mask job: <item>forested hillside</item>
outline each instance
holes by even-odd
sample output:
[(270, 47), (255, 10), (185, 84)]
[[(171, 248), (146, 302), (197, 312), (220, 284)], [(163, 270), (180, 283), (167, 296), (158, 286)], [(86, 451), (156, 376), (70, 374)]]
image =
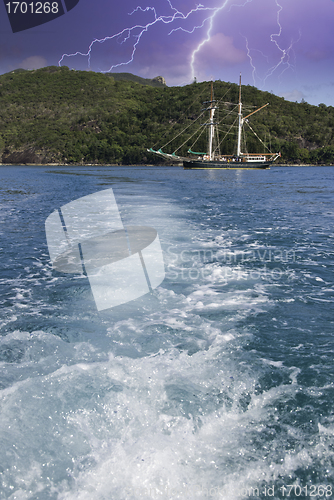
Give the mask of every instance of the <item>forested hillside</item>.
[[(99, 73), (70, 70), (66, 67), (50, 67), (32, 71), (20, 70), (0, 76), (0, 157), (3, 163), (127, 164), (162, 163), (161, 159), (145, 150), (150, 147), (160, 148), (179, 132), (180, 144), (186, 139), (182, 131), (186, 125), (191, 125), (202, 108), (202, 101), (210, 99), (209, 83), (195, 83), (182, 87), (167, 87), (158, 79), (146, 80), (130, 75), (106, 75)], [(281, 163), (334, 164), (334, 108), (325, 105), (313, 106), (306, 103), (292, 103), (267, 92), (262, 92), (251, 86), (242, 86), (242, 101), (252, 109), (270, 103), (265, 109), (249, 118), (249, 123), (272, 151), (282, 151)], [(238, 85), (217, 81), (214, 85), (216, 100), (221, 100), (219, 116), (233, 108), (228, 102), (236, 103), (238, 99)], [(234, 153), (236, 137), (232, 134), (226, 136), (226, 141), (222, 147), (222, 152), (228, 154)], [(249, 152), (263, 152), (263, 147), (252, 134), (247, 140)], [(176, 146), (172, 143), (164, 147), (165, 152), (173, 152)], [(183, 146), (182, 154), (190, 144)], [(203, 137), (201, 148), (205, 147)]]

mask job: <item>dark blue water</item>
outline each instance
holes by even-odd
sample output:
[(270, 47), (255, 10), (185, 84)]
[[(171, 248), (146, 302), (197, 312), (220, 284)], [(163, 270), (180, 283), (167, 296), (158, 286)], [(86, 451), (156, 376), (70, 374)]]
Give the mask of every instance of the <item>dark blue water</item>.
[[(185, 171), (179, 168), (123, 167), (4, 167), (0, 167), (0, 390), (1, 404), (0, 435), (1, 499), (125, 500), (150, 499), (331, 498), (334, 494), (334, 339), (333, 335), (334, 203), (334, 167), (275, 167), (267, 171)], [(101, 313), (97, 311), (87, 277), (61, 273), (52, 269), (45, 237), (45, 220), (54, 210), (75, 199), (112, 187), (124, 225), (147, 225), (157, 229), (164, 254), (166, 278), (151, 294)]]

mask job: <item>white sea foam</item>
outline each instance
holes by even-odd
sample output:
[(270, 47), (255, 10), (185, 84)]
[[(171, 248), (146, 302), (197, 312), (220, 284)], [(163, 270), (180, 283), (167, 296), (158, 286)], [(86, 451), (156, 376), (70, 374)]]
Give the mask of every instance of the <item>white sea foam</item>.
[[(8, 425), (14, 433), (22, 434), (23, 414), (9, 418), (18, 401), (27, 402), (32, 398), (35, 407), (28, 406), (24, 419), (35, 432), (40, 426), (42, 433), (15, 444), (20, 460), (14, 462), (22, 473), (17, 472), (16, 481), (36, 494), (48, 475), (51, 487), (57, 481), (58, 497), (65, 499), (115, 497), (122, 499), (149, 498), (147, 488), (159, 498), (168, 499), (172, 488), (176, 498), (201, 498), (207, 489), (221, 488), (227, 493), (233, 486), (231, 499), (241, 498), (242, 489), (252, 487), (265, 474), (269, 480), (273, 478), (269, 467), (264, 469), (260, 449), (251, 469), (247, 462), (251, 449), (248, 445), (250, 434), (264, 432), (268, 409), (279, 397), (293, 392), (291, 385), (269, 390), (261, 396), (253, 397), (248, 410), (240, 412), (238, 398), (252, 387), (253, 381), (241, 381), (232, 365), (218, 369), (217, 347), (205, 352), (201, 351), (190, 357), (185, 353), (170, 350), (148, 358), (131, 359), (110, 357), (108, 362), (64, 366), (53, 373), (37, 379), (33, 385), (28, 380), (18, 386), (16, 391), (5, 395), (6, 408), (2, 422), (3, 429)], [(213, 404), (211, 412), (207, 407), (208, 399), (224, 394), (223, 389), (230, 394), (231, 406), (227, 409), (223, 404), (219, 409)], [(59, 482), (59, 460), (64, 461), (67, 454), (70, 478), (63, 473), (63, 479)], [(232, 458), (239, 456), (234, 472), (229, 467), (221, 476), (218, 471)], [(41, 447), (48, 456), (44, 465), (38, 465), (38, 451)], [(294, 469), (290, 462), (280, 470)], [(28, 461), (36, 462), (32, 467), (23, 465)], [(43, 440), (49, 435), (49, 443)]]
[[(314, 255), (309, 254), (313, 233), (298, 233), (305, 210), (299, 213), (295, 229), (286, 223), (291, 217), (287, 211), (279, 215), (267, 205), (265, 216), (253, 227), (241, 224), (239, 215), (248, 217), (246, 211), (239, 211), (227, 229), (220, 191), (209, 215), (213, 225), (195, 207), (201, 190), (183, 200), (184, 206), (162, 194), (160, 181), (151, 184), (148, 196), (142, 186), (125, 181), (115, 193), (124, 225), (144, 223), (157, 229), (171, 273), (153, 293), (109, 312), (97, 314), (85, 279), (53, 274), (44, 250), (37, 245), (33, 260), (28, 258), (20, 272), (1, 281), (6, 288), (0, 339), (2, 377), (0, 395), (2, 413), (0, 427), (2, 438), (0, 452), (3, 481), (1, 493), (8, 499), (111, 500), (222, 498), (228, 500), (266, 496), (269, 488), (275, 487), (275, 498), (280, 498), (282, 481), (305, 485), (320, 477), (319, 482), (332, 475), (333, 422), (326, 412), (334, 394), (331, 380), (332, 340), (325, 330), (315, 302), (310, 305), (310, 296), (330, 300), (329, 278), (320, 271)], [(284, 231), (292, 231), (292, 243), (299, 237), (305, 239), (302, 268), (297, 261), (283, 262), (279, 281), (265, 275), (251, 252), (275, 247), (275, 237), (286, 238), (279, 225), (284, 220)], [(62, 203), (69, 202), (73, 191), (61, 195)], [(104, 180), (104, 169), (98, 169), (98, 173), (92, 171), (92, 180), (98, 175)], [(18, 263), (14, 260), (5, 264), (11, 273)], [(181, 174), (174, 168), (173, 177)]]

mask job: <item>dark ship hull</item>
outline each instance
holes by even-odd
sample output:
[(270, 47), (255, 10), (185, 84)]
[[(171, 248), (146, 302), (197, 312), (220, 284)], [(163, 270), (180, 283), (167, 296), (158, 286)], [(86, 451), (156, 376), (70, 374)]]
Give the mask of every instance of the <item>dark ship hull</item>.
[(226, 162), (228, 161), (200, 160), (184, 160), (183, 163), (184, 169), (268, 169), (273, 162), (272, 161), (246, 162), (234, 161)]

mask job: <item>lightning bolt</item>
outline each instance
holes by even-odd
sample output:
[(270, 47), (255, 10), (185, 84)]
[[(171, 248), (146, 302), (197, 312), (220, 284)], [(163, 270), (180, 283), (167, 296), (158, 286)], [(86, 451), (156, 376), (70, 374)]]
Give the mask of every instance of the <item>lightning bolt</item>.
[[(135, 53), (138, 45), (143, 35), (154, 25), (158, 23), (169, 24), (179, 20), (186, 21), (194, 12), (220, 10), (222, 8), (216, 9), (209, 7), (204, 7), (201, 3), (192, 9), (185, 14), (173, 7), (170, 0), (166, 0), (173, 13), (170, 15), (164, 16), (162, 15), (158, 16), (155, 7), (147, 7), (143, 8), (139, 6), (128, 15), (132, 15), (139, 11), (144, 13), (148, 12), (153, 13), (153, 20), (144, 25), (139, 24), (126, 28), (115, 34), (101, 39), (94, 39), (89, 46), (87, 52), (81, 52), (79, 51), (69, 54), (64, 53), (58, 63), (60, 67), (66, 57), (82, 56), (87, 58), (88, 68), (90, 68), (92, 51), (94, 45), (98, 43), (101, 44), (114, 39), (118, 39), (122, 38), (121, 45), (133, 36), (135, 40), (132, 47), (131, 55), (127, 61), (116, 64), (112, 64), (109, 69), (101, 72), (105, 73), (109, 72), (118, 67), (130, 64), (134, 59)], [(206, 18), (200, 26), (196, 26), (190, 31), (179, 27), (170, 31), (169, 35), (180, 29), (189, 33), (191, 33), (203, 26), (206, 20)], [(226, 4), (228, 0), (224, 0)]]
[[(232, 8), (241, 8), (254, 0), (241, 0), (240, 4), (232, 3), (232, 0), (221, 0), (218, 6), (210, 7), (199, 4), (185, 13), (174, 7), (171, 0), (166, 0), (170, 12), (166, 15), (158, 15), (156, 8), (151, 6), (143, 7), (139, 6), (129, 13), (130, 16), (140, 13), (149, 15), (152, 19), (147, 22), (142, 24), (135, 24), (129, 27), (123, 29), (117, 33), (100, 39), (96, 38), (90, 44), (86, 52), (78, 51), (70, 54), (64, 53), (58, 63), (59, 67), (63, 64), (65, 59), (80, 56), (87, 58), (87, 67), (91, 67), (92, 54), (94, 46), (113, 40), (117, 40), (120, 45), (130, 42), (130, 55), (125, 61), (111, 64), (107, 70), (99, 70), (103, 73), (111, 72), (115, 68), (128, 65), (134, 61), (137, 48), (143, 36), (155, 25), (159, 23), (164, 25), (173, 24), (179, 25), (173, 28), (169, 31), (168, 36), (180, 30), (189, 34), (202, 29), (207, 26), (203, 38), (190, 55), (190, 65), (189, 72), (193, 80), (195, 77), (196, 58), (205, 44), (210, 41), (216, 18), (220, 12), (226, 9), (229, 13)], [(250, 47), (247, 37), (240, 33), (245, 39), (246, 52), (250, 63), (254, 85), (256, 87), (256, 81), (260, 81), (260, 87), (264, 87), (267, 79), (271, 77), (281, 66), (282, 70), (280, 76), (289, 69), (294, 69), (294, 65), (292, 62), (293, 46), (300, 40), (301, 33), (297, 41), (292, 40), (289, 46), (283, 49), (280, 39), (283, 29), (280, 20), (280, 15), (283, 9), (278, 0), (273, 0), (276, 6), (276, 21), (278, 28), (277, 32), (270, 35), (269, 42), (275, 45), (279, 55), (278, 61), (264, 72), (264, 76), (261, 78), (255, 64), (252, 54), (257, 51), (266, 61), (267, 69), (269, 65), (269, 57), (265, 55), (262, 51)], [(198, 24), (189, 29), (183, 25), (188, 20), (196, 13), (204, 13), (204, 19)]]
[[(225, 0), (221, 6), (216, 8), (211, 9), (213, 10), (212, 14), (205, 19), (200, 27), (203, 27), (206, 22), (209, 21), (209, 26), (206, 35), (205, 39), (200, 42), (200, 43), (192, 53), (191, 56), (191, 60), (190, 64), (193, 80), (195, 77), (195, 73), (194, 68), (196, 56), (200, 51), (205, 44), (210, 41), (211, 37), (211, 33), (213, 28), (215, 16), (224, 9), (228, 4), (230, 0)], [(234, 7), (244, 7), (248, 3), (252, 2), (252, 0), (247, 0), (242, 4), (234, 4), (230, 5), (229, 11)]]
[(270, 40), (275, 44), (277, 48), (281, 53), (281, 57), (279, 61), (276, 65), (269, 69), (264, 80), (264, 84), (266, 79), (272, 75), (276, 70), (276, 69), (282, 65), (286, 65), (286, 68), (281, 72), (280, 76), (289, 68), (294, 68), (294, 66), (290, 64), (290, 52), (292, 51), (293, 45), (299, 41), (301, 37), (301, 33), (299, 31), (299, 38), (295, 43), (292, 39), (288, 48), (286, 49), (282, 49), (275, 38), (280, 38), (282, 31), (282, 27), (280, 23), (280, 14), (283, 9), (283, 7), (279, 4), (277, 0), (274, 0), (278, 8), (277, 15), (277, 22), (279, 29), (279, 33), (271, 35)]
[(250, 49), (248, 40), (246, 36), (243, 36), (245, 40), (245, 43), (247, 52), (247, 56), (249, 59), (252, 70), (252, 75), (254, 86), (256, 86), (256, 76), (260, 79), (258, 75), (258, 73), (252, 57), (251, 52), (258, 52), (261, 56), (267, 60), (267, 64), (269, 64), (269, 57), (264, 54), (261, 50), (257, 49)]
[(266, 72), (264, 78), (260, 78), (252, 57), (251, 51), (256, 51), (260, 53), (263, 57), (267, 59), (267, 63), (269, 64), (269, 58), (261, 51), (257, 49), (250, 49), (247, 37), (244, 36), (246, 44), (247, 55), (249, 59), (252, 70), (252, 75), (254, 86), (256, 86), (256, 76), (261, 82), (261, 87), (264, 87), (267, 79), (274, 74), (279, 67), (284, 66), (280, 74), (279, 75), (279, 79), (283, 74), (283, 73), (289, 69), (294, 70), (295, 66), (291, 62), (291, 55), (293, 52), (293, 46), (298, 43), (301, 37), (301, 33), (299, 30), (299, 38), (296, 40), (291, 40), (290, 45), (286, 48), (282, 48), (279, 43), (278, 40), (281, 36), (283, 29), (280, 20), (280, 14), (284, 8), (278, 3), (278, 0), (275, 0), (275, 3), (278, 8), (276, 15), (276, 20), (278, 28), (278, 33), (274, 33), (270, 35), (270, 41), (275, 45), (278, 50), (280, 54), (278, 62), (269, 68)]
[(203, 21), (202, 26), (203, 26), (206, 21), (209, 21), (209, 27), (206, 34), (206, 38), (201, 42), (193, 52), (191, 56), (191, 60), (190, 64), (193, 80), (195, 77), (195, 72), (194, 67), (196, 55), (197, 55), (203, 46), (203, 45), (209, 41), (210, 41), (213, 24), (215, 16), (222, 10), (223, 10), (228, 3), (229, 0), (224, 0), (223, 5), (218, 8), (214, 9), (214, 11), (211, 16), (210, 16)]

